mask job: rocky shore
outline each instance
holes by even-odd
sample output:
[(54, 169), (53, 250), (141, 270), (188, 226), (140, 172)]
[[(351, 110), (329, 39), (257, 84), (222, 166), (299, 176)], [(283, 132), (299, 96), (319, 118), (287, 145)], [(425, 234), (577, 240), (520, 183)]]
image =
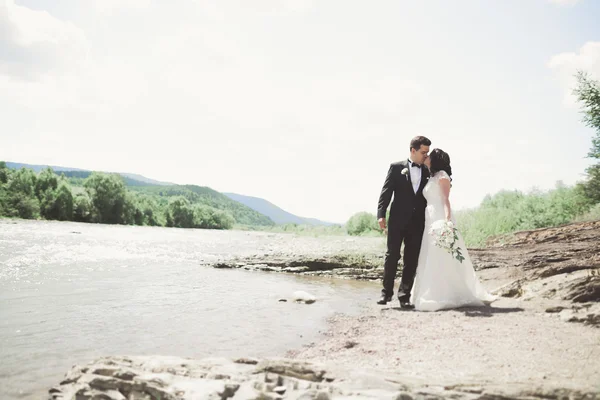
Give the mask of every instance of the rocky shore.
[(255, 360), (251, 359), (228, 360), (215, 358), (199, 360), (170, 357), (115, 357), (102, 358), (84, 367), (75, 366), (67, 374), (59, 386), (50, 389), (50, 399), (108, 400), (250, 399), (300, 399), (307, 400), (348, 399), (383, 399), (398, 400), (451, 398), (456, 399), (595, 399), (600, 398), (598, 393), (562, 388), (540, 388), (519, 383), (508, 388), (497, 385), (482, 386), (475, 383), (467, 383), (453, 385), (425, 384), (423, 380), (407, 377), (401, 374), (372, 369), (339, 367), (313, 362), (284, 359)]
[[(235, 360), (215, 359), (194, 360), (170, 357), (104, 357), (84, 366), (74, 366), (60, 383), (49, 391), (49, 400), (257, 399), (443, 399), (600, 399), (600, 381), (600, 221), (520, 233), (482, 249), (471, 249), (470, 253), (485, 286), (502, 297), (488, 308), (453, 310), (429, 313), (402, 310), (393, 304), (383, 307), (370, 304), (361, 316), (336, 315), (323, 339), (302, 348), (289, 351), (284, 358), (258, 360), (245, 358)], [(356, 242), (357, 251), (341, 253), (336, 245), (320, 252), (274, 252), (216, 263), (215, 268), (234, 268), (358, 279), (381, 279), (383, 248), (370, 242)]]
[[(600, 220), (558, 227), (519, 232), (480, 249), (469, 249), (469, 253), (482, 281), (487, 283), (489, 289), (504, 297), (520, 299), (533, 299), (537, 298), (566, 301), (550, 311), (572, 316), (571, 321), (600, 326), (600, 314), (596, 306), (600, 300)], [(236, 258), (214, 264), (214, 268), (234, 268), (253, 271), (262, 271), (365, 280), (380, 280), (383, 275), (383, 265), (384, 247), (370, 242), (369, 246), (359, 245), (349, 242), (345, 248), (343, 243), (338, 242), (336, 246), (330, 246), (327, 250), (317, 255), (304, 252), (294, 253), (274, 252), (242, 259)]]

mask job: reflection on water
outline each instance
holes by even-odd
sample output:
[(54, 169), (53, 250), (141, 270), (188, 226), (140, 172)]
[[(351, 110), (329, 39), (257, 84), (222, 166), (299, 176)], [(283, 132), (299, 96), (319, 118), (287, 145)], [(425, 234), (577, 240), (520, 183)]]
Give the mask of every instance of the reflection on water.
[[(260, 233), (211, 231), (27, 221), (0, 220), (0, 382), (1, 399), (44, 399), (47, 389), (60, 381), (65, 372), (74, 364), (83, 364), (100, 356), (117, 354), (138, 355), (156, 354), (189, 357), (220, 356), (274, 356), (316, 339), (327, 317), (336, 312), (354, 313), (377, 297), (378, 285), (372, 283), (208, 268), (204, 264), (236, 256), (248, 256), (290, 251), (295, 246), (315, 246), (315, 239), (296, 239), (292, 236)], [(319, 300), (311, 305), (279, 302), (279, 298), (288, 298), (296, 289), (315, 294)]]

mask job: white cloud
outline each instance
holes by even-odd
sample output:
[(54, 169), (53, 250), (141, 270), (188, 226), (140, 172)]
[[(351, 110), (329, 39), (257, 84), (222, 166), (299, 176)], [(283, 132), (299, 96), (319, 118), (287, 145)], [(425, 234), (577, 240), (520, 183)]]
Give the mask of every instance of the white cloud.
[(13, 0), (0, 0), (0, 91), (12, 94), (12, 101), (38, 112), (46, 110), (64, 110), (90, 112), (96, 114), (109, 112), (130, 106), (146, 93), (147, 87), (145, 76), (139, 66), (117, 57), (98, 58), (93, 56), (89, 42), (83, 30), (70, 22), (61, 20), (44, 11), (39, 11), (15, 4)]
[(569, 107), (576, 107), (576, 100), (572, 93), (576, 83), (574, 76), (578, 70), (587, 72), (591, 75), (593, 79), (600, 79), (600, 42), (588, 42), (577, 52), (566, 52), (553, 56), (549, 62), (548, 67), (555, 71), (556, 75), (566, 91), (564, 101), (565, 105)]
[(73, 23), (61, 20), (44, 11), (35, 10), (15, 4), (14, 0), (0, 0), (0, 91), (11, 94), (11, 102), (36, 110), (45, 109), (54, 109), (78, 104), (77, 94), (81, 83), (80, 75), (89, 67), (89, 44), (84, 32)]
[(44, 11), (39, 11), (15, 4), (13, 0), (0, 0), (0, 73), (19, 79), (25, 79), (36, 80), (48, 74), (61, 73), (66, 69), (71, 70), (79, 67), (85, 62), (88, 52), (88, 45), (83, 31), (70, 22), (61, 21)]

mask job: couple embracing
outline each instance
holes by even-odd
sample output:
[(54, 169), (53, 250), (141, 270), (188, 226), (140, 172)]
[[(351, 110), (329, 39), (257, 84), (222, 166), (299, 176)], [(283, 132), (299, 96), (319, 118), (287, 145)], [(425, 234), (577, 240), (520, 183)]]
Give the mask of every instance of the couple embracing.
[[(417, 136), (410, 142), (410, 157), (406, 160), (391, 164), (379, 198), (377, 216), (381, 228), (387, 231), (387, 249), (385, 258), (382, 295), (377, 304), (385, 305), (392, 300), (401, 247), (404, 242), (402, 277), (397, 296), (401, 307), (427, 311), (472, 306), (485, 306), (496, 298), (486, 291), (478, 280), (461, 235), (454, 227), (455, 221), (449, 199), (452, 172), (449, 155), (440, 149), (435, 149), (429, 154), (431, 141), (424, 136)], [(388, 224), (386, 224), (386, 212), (393, 195)], [(448, 243), (448, 233), (451, 237)]]

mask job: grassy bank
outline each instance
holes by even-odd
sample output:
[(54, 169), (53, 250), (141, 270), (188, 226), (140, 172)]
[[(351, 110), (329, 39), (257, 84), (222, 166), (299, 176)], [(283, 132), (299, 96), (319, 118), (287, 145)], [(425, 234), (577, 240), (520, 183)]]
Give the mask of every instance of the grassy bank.
[[(455, 215), (460, 230), (466, 242), (469, 247), (483, 247), (489, 238), (510, 234), (517, 231), (559, 226), (573, 222), (589, 221), (600, 219), (600, 203), (594, 204), (584, 196), (580, 186), (569, 187), (559, 183), (555, 189), (543, 191), (533, 189), (527, 192), (513, 191), (503, 191), (487, 196), (477, 208), (457, 211)], [(385, 237), (384, 233), (378, 229), (375, 215), (363, 211), (352, 216), (344, 226), (338, 225), (333, 226), (283, 225), (268, 227), (256, 227), (238, 226), (237, 229), (247, 229), (281, 233), (290, 233), (315, 236), (326, 235), (341, 235)]]
[(555, 189), (547, 191), (532, 190), (527, 193), (516, 191), (503, 191), (491, 196), (487, 196), (482, 202), (480, 206), (474, 209), (458, 211), (456, 215), (458, 226), (469, 247), (482, 247), (490, 237), (509, 234), (517, 231), (558, 226), (573, 222), (599, 218), (599, 210), (598, 205), (593, 205), (583, 195), (579, 187), (567, 187), (559, 184)]

